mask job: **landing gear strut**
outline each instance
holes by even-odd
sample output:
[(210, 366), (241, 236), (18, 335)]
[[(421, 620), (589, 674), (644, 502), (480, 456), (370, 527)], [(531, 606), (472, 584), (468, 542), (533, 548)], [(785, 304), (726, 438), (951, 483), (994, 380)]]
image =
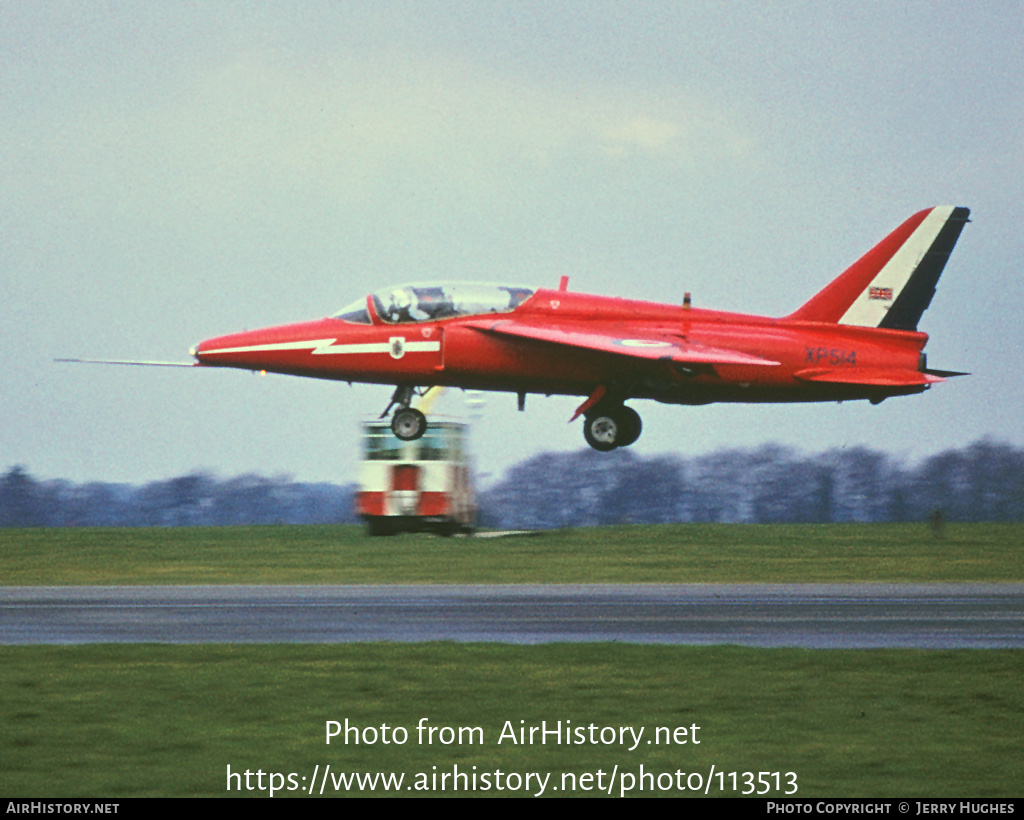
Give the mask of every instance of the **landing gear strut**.
[(584, 435), (587, 442), (592, 448), (602, 452), (607, 452), (619, 447), (629, 446), (639, 438), (642, 430), (642, 422), (638, 413), (631, 408), (623, 405), (603, 406), (599, 404), (586, 414), (584, 424)]
[(400, 405), (393, 414), (390, 427), (395, 436), (401, 440), (408, 441), (419, 439), (425, 432), (427, 428), (427, 422), (423, 413), (409, 405), (416, 392), (412, 386), (396, 386), (395, 391), (387, 407), (380, 417), (382, 419), (386, 417), (393, 406)]

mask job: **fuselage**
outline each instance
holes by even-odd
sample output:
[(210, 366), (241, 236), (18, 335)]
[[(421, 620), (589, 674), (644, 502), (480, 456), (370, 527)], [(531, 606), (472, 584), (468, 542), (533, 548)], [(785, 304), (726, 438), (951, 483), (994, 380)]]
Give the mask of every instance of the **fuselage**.
[[(387, 314), (377, 297), (367, 296), (365, 316), (360, 310), (358, 319), (335, 317), (227, 335), (204, 341), (192, 352), (200, 365), (238, 368), (325, 379), (426, 387), (436, 385), (520, 393), (590, 395), (597, 385), (614, 384), (622, 396), (683, 404), (718, 402), (794, 402), (869, 399), (920, 392), (935, 380), (923, 374), (922, 351), (928, 339), (926, 333), (731, 313), (558, 290), (517, 290), (528, 295), (510, 309), (434, 317)], [(683, 364), (668, 357), (641, 358), (538, 338), (515, 338), (483, 332), (480, 321), (489, 318), (512, 320), (524, 328), (558, 328), (567, 332), (617, 337), (624, 348), (652, 346), (651, 337), (676, 339), (689, 345), (727, 349), (769, 361), (772, 366), (740, 364)]]

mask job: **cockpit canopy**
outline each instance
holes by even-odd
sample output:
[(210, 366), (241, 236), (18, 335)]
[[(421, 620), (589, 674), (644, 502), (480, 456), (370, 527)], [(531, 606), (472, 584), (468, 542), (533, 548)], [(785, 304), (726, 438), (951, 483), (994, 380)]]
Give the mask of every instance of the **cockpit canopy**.
[[(405, 285), (383, 289), (371, 295), (370, 300), (378, 319), (387, 323), (427, 322), (459, 316), (510, 312), (535, 292), (530, 288), (482, 283), (437, 283)], [(365, 324), (372, 324), (365, 297), (346, 306), (332, 317), (351, 322)]]

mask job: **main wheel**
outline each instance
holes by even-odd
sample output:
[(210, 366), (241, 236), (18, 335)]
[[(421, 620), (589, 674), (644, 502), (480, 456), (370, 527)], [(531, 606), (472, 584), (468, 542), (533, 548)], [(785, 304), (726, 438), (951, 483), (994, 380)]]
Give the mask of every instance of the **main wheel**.
[(619, 447), (629, 446), (639, 438), (642, 430), (642, 422), (638, 413), (630, 407), (620, 406), (599, 409), (586, 417), (584, 424), (584, 433), (587, 443), (596, 450), (606, 452)]
[(584, 435), (587, 442), (594, 449), (603, 452), (611, 451), (617, 447), (624, 431), (621, 430), (620, 423), (615, 416), (606, 412), (597, 412), (584, 418)]
[(621, 441), (616, 445), (622, 447), (631, 446), (639, 437), (642, 431), (642, 422), (638, 413), (631, 407), (624, 406), (619, 409), (617, 414), (622, 432)]
[(420, 438), (427, 429), (427, 422), (423, 413), (414, 408), (404, 407), (397, 410), (393, 415), (391, 423), (391, 429), (395, 436), (404, 441), (411, 441)]

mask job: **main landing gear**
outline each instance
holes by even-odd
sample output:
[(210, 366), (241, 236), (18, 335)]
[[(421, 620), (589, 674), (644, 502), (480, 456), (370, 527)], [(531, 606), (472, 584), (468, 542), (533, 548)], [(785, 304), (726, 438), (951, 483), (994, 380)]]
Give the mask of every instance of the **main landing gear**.
[(414, 388), (410, 386), (397, 386), (388, 406), (381, 415), (381, 419), (385, 418), (394, 405), (400, 405), (393, 414), (390, 427), (395, 436), (404, 441), (413, 441), (423, 436), (427, 428), (427, 420), (422, 412), (409, 406), (415, 394)]
[(596, 450), (604, 452), (633, 444), (640, 436), (642, 429), (642, 422), (638, 412), (624, 405), (611, 405), (603, 406), (599, 404), (585, 414), (584, 427), (584, 436), (588, 444)]

